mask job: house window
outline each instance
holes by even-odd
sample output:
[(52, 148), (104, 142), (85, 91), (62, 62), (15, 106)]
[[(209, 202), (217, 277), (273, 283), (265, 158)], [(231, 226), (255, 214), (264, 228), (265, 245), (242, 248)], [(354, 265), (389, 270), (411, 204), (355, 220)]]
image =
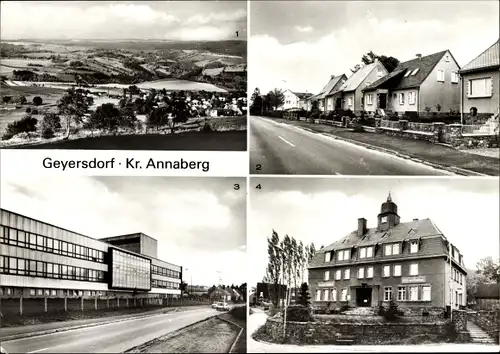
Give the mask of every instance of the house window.
[(422, 301), (431, 301), (431, 287), (429, 286), (423, 286), (422, 289)]
[(364, 278), (364, 268), (358, 268), (358, 277), (359, 279)]
[(463, 283), (463, 276), (460, 272), (459, 278), (461, 286)]
[(417, 74), (419, 70), (419, 68), (416, 68), (416, 70), (415, 68), (411, 74), (411, 76), (413, 76)]
[(394, 265), (394, 271), (393, 276), (401, 276), (401, 267), (403, 266), (399, 265)]
[(414, 276), (418, 275), (418, 263), (412, 263), (414, 264), (410, 264), (410, 276)]
[(350, 279), (350, 269), (345, 269), (344, 272), (344, 279)]
[(438, 70), (437, 73), (437, 81), (439, 82), (443, 82), (445, 81), (444, 70)]
[(316, 301), (320, 301), (321, 299), (321, 290), (316, 290)]
[(412, 240), (410, 244), (410, 253), (414, 253), (418, 252), (419, 246), (419, 241), (417, 240)]
[(373, 103), (373, 96), (372, 94), (368, 94), (367, 96), (366, 94), (366, 101), (367, 105), (372, 105)]
[(341, 288), (341, 301), (347, 301), (347, 288), (343, 288), (342, 290)]
[(368, 258), (373, 257), (373, 247), (367, 247), (366, 257)]
[(412, 91), (413, 92), (408, 92), (408, 103), (411, 105), (415, 105), (416, 103), (416, 92)]
[(324, 274), (324, 281), (328, 281), (329, 279), (329, 271), (325, 271)]
[(348, 97), (348, 106), (352, 106), (352, 97)]
[(392, 255), (396, 255), (400, 253), (400, 247), (399, 243), (397, 243), (395, 244), (385, 245), (385, 255), (388, 256)]
[(383, 73), (384, 74), (382, 70), (379, 69), (377, 72), (377, 77), (379, 78), (383, 77)]
[(391, 245), (393, 246), (392, 253), (394, 255), (396, 255), (400, 253), (400, 244), (398, 243)]
[(43, 289), (37, 289), (37, 296), (43, 296)]
[(399, 93), (399, 103), (400, 105), (404, 105), (404, 93)]
[(336, 289), (332, 289), (331, 292), (331, 300), (333, 301), (337, 301), (337, 293)]
[(459, 76), (457, 71), (452, 71), (451, 74), (451, 83), (458, 83), (459, 79)]
[(387, 221), (387, 216), (382, 216), (381, 219), (381, 223), (386, 223)]
[(450, 58), (448, 54), (445, 56), (445, 61), (448, 62), (450, 61)]
[(30, 296), (35, 296), (36, 294), (36, 289), (31, 288), (30, 291)]
[(331, 253), (329, 252), (325, 252), (325, 262), (330, 262), (331, 258)]
[(51, 295), (54, 296), (58, 295), (57, 294), (57, 291), (54, 289), (51, 290)]
[(384, 290), (384, 301), (392, 301), (392, 287), (385, 287)]
[(399, 286), (398, 289), (398, 301), (405, 301), (406, 299), (406, 287), (402, 286)]
[(323, 301), (328, 301), (328, 290), (326, 289), (324, 290), (323, 291)]
[(367, 278), (373, 278), (373, 267), (371, 266), (367, 268)]
[(350, 257), (350, 250), (343, 250), (341, 251), (340, 251), (336, 254), (338, 255), (337, 258), (339, 261), (348, 260)]
[(471, 98), (480, 97), (489, 97), (492, 95), (492, 91), (493, 81), (491, 78), (480, 78), (482, 79), (477, 79), (469, 80), (468, 83), (468, 97), (473, 97)]
[(359, 258), (366, 258), (366, 248), (360, 248), (360, 253)]
[(336, 280), (340, 280), (341, 278), (341, 270), (336, 270), (335, 274), (335, 278)]
[(389, 277), (390, 275), (390, 266), (386, 265), (388, 266), (383, 266), (383, 277)]
[(418, 301), (418, 286), (410, 286), (409, 289), (409, 300), (412, 301)]

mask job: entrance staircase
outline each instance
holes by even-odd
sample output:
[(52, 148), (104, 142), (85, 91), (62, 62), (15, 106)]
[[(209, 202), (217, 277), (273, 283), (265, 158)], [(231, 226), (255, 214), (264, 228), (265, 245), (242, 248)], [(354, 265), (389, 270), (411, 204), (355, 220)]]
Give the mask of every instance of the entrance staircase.
[(467, 329), (470, 334), (472, 342), (475, 343), (492, 344), (496, 344), (496, 343), (493, 338), (491, 338), (488, 334), (475, 324), (471, 321), (467, 321)]
[(340, 336), (336, 338), (335, 343), (337, 345), (351, 345), (355, 344), (356, 337), (355, 335), (345, 334), (341, 334)]
[(376, 316), (377, 314), (375, 308), (371, 307), (357, 307), (349, 309), (348, 310), (344, 312), (344, 315), (366, 316)]

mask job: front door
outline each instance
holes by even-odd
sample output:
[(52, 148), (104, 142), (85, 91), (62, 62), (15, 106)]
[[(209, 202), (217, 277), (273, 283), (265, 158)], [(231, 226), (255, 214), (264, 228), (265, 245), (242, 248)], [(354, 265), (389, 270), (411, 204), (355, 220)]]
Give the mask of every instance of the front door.
[(371, 307), (372, 289), (370, 288), (359, 288), (357, 289), (356, 290), (356, 302), (358, 307)]
[(337, 99), (336, 97), (335, 105), (335, 109), (341, 109), (342, 107), (342, 101), (340, 97), (338, 97)]
[(387, 107), (387, 94), (383, 93), (381, 93), (378, 95), (379, 99), (379, 104), (378, 108), (382, 109), (386, 109)]

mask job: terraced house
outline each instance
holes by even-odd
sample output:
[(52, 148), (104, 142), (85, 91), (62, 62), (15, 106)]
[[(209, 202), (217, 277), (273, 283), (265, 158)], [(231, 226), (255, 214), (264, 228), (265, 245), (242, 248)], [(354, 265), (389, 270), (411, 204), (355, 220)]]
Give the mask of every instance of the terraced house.
[(351, 307), (373, 307), (395, 301), (403, 311), (419, 314), (423, 312), (442, 313), (446, 310), (454, 309), (466, 305), (466, 273), (462, 254), (447, 239), (433, 222), (429, 219), (401, 222), (397, 207), (390, 195), (383, 204), (377, 218), (377, 228), (367, 228), (367, 221), (363, 218), (358, 219), (358, 227), (355, 231), (316, 252), (309, 266), (309, 282), (313, 298), (313, 305), (317, 308), (337, 308), (346, 303)]
[(180, 287), (182, 275), (182, 267), (157, 259), (157, 240), (141, 233), (130, 234), (101, 239), (92, 238), (0, 208), (0, 298), (87, 298), (91, 299), (99, 297), (156, 299), (180, 297), (181, 292)]

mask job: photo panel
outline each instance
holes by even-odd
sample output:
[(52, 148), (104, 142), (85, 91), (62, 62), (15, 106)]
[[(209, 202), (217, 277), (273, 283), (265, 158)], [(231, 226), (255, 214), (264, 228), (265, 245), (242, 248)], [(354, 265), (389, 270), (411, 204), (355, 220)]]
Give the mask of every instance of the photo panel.
[(246, 178), (186, 178), (164, 177), (93, 177), (16, 175), (12, 174), (1, 179), (0, 240), (0, 303), (1, 323), (0, 334), (2, 353), (27, 352), (190, 352), (204, 352), (208, 348), (215, 353), (246, 352), (247, 289), (246, 284)]
[(432, 12), (427, 1), (252, 1), (250, 5), (249, 71), (250, 113), (249, 153), (251, 174), (335, 175), (454, 176), (499, 175), (499, 122), (500, 90), (499, 3), (492, 1), (432, 1)]
[(248, 321), (249, 331), (248, 352), (330, 352), (341, 351), (400, 352), (404, 351), (491, 352), (498, 351), (498, 333), (495, 316), (498, 297), (493, 294), (498, 287), (499, 251), (499, 184), (497, 178), (331, 178), (251, 177), (249, 185), (248, 254), (251, 264), (248, 277), (250, 314)]

